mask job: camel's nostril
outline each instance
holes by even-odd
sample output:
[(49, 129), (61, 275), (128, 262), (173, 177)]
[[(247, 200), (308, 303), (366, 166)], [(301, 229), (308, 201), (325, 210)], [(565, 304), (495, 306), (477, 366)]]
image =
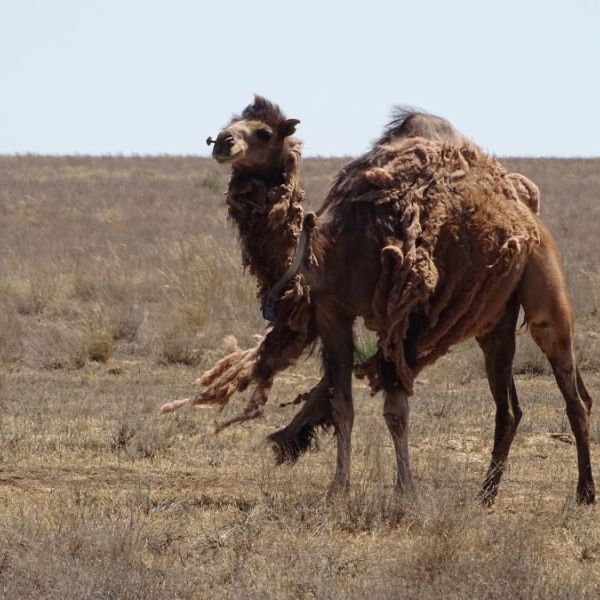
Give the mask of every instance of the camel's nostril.
[(234, 145), (235, 141), (233, 135), (226, 133), (228, 134), (222, 134), (218, 136), (215, 142), (213, 150), (213, 156), (220, 156), (224, 157), (229, 156)]

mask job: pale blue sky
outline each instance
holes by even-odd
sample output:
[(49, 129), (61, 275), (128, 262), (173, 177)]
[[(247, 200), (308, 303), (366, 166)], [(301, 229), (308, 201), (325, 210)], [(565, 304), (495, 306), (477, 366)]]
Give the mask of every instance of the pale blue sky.
[(305, 155), (355, 155), (364, 151), (384, 126), (393, 103), (417, 105), (444, 116), (485, 148), (500, 155), (600, 156), (600, 2), (595, 0), (410, 1), (362, 0), (358, 2), (231, 0), (215, 2), (132, 0), (0, 0), (0, 153), (136, 153), (207, 154), (204, 138), (216, 134), (232, 113), (243, 109), (256, 91), (279, 103), (289, 116), (301, 119), (298, 135), (305, 141)]

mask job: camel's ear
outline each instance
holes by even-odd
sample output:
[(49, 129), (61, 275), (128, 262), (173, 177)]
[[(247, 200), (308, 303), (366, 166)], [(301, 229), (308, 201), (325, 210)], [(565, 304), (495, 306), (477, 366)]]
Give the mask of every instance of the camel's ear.
[(284, 138), (294, 134), (297, 126), (301, 121), (297, 119), (287, 119), (280, 127), (280, 134), (282, 138)]

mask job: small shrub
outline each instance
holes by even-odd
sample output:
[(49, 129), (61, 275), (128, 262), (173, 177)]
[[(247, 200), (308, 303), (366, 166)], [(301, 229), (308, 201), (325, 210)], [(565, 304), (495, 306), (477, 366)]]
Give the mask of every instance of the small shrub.
[(159, 361), (168, 364), (182, 364), (190, 366), (197, 366), (201, 361), (204, 351), (199, 345), (200, 338), (183, 322), (176, 321), (164, 329), (161, 334), (160, 339)]
[(113, 339), (111, 331), (110, 322), (106, 309), (102, 304), (92, 306), (91, 311), (82, 318), (82, 325), (87, 331), (88, 353), (88, 358), (93, 361), (97, 362), (106, 363), (109, 359), (112, 353), (113, 345)]
[(112, 437), (109, 444), (111, 451), (116, 452), (120, 452), (125, 450), (131, 440), (135, 435), (135, 431), (129, 422), (124, 421), (120, 423)]
[(110, 450), (116, 453), (124, 453), (134, 459), (151, 459), (171, 446), (172, 431), (173, 423), (166, 423), (158, 424), (153, 420), (138, 418), (129, 418), (119, 423), (109, 442)]
[(171, 446), (171, 438), (162, 428), (158, 428), (153, 424), (144, 423), (136, 433), (131, 450), (134, 457), (139, 458), (151, 459)]
[(89, 339), (88, 350), (88, 358), (93, 361), (97, 362), (106, 363), (109, 359), (111, 355), (113, 346), (113, 342), (111, 334), (107, 330), (101, 329), (92, 329), (88, 335)]
[(112, 311), (110, 323), (112, 338), (116, 341), (120, 341), (133, 342), (136, 338), (139, 329), (144, 319), (144, 314), (140, 306), (127, 304), (129, 305), (120, 305)]
[(48, 369), (79, 369), (85, 365), (88, 354), (88, 349), (85, 337), (81, 331), (71, 326), (55, 324), (49, 324), (40, 329), (34, 337), (30, 338), (27, 342), (28, 349), (27, 353), (31, 362), (36, 366)]

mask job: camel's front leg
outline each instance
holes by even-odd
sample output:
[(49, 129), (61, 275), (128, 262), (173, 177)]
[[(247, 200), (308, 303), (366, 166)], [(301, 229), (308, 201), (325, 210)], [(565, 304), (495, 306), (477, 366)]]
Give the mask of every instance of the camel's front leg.
[(385, 392), (384, 417), (394, 445), (397, 465), (397, 472), (396, 487), (397, 491), (403, 491), (414, 488), (410, 466), (408, 442), (409, 410), (409, 395), (399, 387), (394, 390)]
[(394, 365), (382, 358), (380, 362), (379, 374), (381, 383), (384, 389), (385, 399), (383, 415), (394, 445), (397, 466), (396, 491), (405, 491), (414, 488), (410, 466), (408, 442), (409, 414), (409, 395), (399, 384)]
[(353, 340), (351, 319), (332, 319), (331, 314), (324, 315), (317, 313), (318, 330), (324, 346), (324, 353), (323, 357), (325, 373), (333, 388), (331, 412), (331, 416), (337, 440), (337, 456), (336, 471), (331, 487), (332, 492), (345, 491), (349, 488), (349, 479), (351, 455), (351, 437), (354, 415), (352, 395)]

